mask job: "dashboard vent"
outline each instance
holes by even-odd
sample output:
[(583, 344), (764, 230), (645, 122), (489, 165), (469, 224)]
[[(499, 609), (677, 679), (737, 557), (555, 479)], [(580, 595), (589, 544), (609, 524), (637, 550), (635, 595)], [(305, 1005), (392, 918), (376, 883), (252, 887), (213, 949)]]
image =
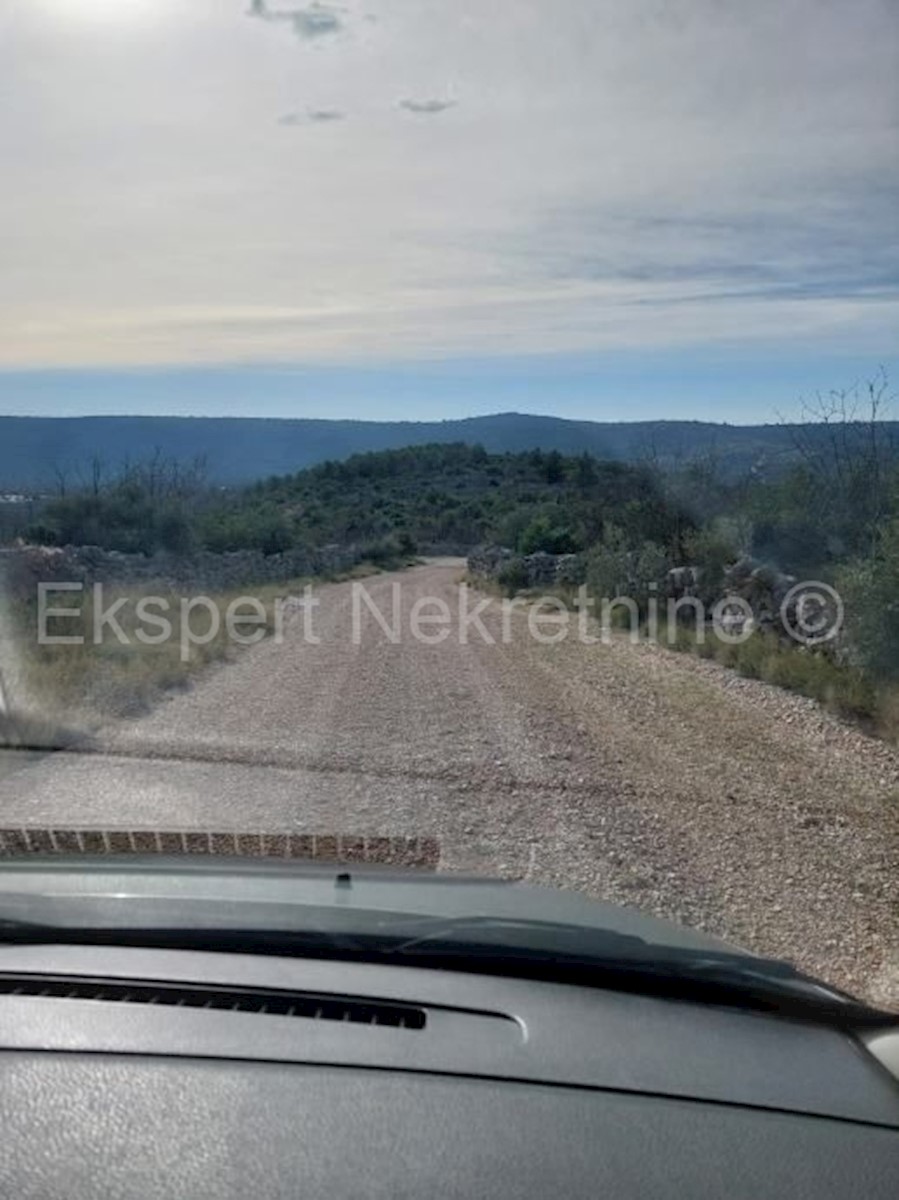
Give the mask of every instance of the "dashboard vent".
[(0, 995), (84, 1000), (224, 1011), (331, 1021), (420, 1031), (426, 1024), (426, 1011), (411, 1005), (382, 1003), (359, 998), (207, 985), (183, 985), (143, 981), (103, 980), (82, 977), (12, 974), (0, 975)]

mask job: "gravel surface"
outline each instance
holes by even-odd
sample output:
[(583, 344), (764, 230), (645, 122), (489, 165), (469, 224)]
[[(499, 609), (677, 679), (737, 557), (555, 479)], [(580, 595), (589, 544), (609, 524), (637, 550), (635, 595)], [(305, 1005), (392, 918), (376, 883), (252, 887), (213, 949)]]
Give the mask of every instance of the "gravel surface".
[[(709, 662), (617, 638), (611, 645), (582, 645), (575, 633), (553, 646), (532, 639), (523, 609), (509, 618), (505, 643), (500, 603), (492, 599), (481, 621), (495, 644), (486, 644), (475, 625), (462, 645), (456, 620), (461, 562), (444, 561), (365, 581), (365, 587), (388, 621), (396, 585), (403, 615), (400, 642), (393, 645), (370, 614), (355, 641), (351, 583), (322, 586), (311, 626), (320, 644), (304, 640), (301, 610), (291, 616), (283, 643), (263, 642), (140, 720), (111, 727), (101, 737), (108, 755), (54, 755), (0, 771), (4, 821), (146, 827), (235, 828), (380, 835), (416, 834), (440, 839), (442, 869), (504, 874), (576, 889), (688, 923), (760, 952), (782, 957), (861, 996), (899, 1008), (899, 754), (834, 719), (810, 701), (736, 676)], [(409, 612), (417, 599), (437, 596), (447, 602), (454, 619), (446, 641), (429, 646), (409, 635)], [(472, 592), (469, 608), (486, 598)]]

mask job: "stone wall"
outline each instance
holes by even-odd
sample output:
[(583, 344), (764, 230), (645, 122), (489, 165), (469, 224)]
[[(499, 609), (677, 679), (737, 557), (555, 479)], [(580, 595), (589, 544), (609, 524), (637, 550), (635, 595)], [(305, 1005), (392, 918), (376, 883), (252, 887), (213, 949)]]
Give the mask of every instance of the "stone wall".
[(563, 585), (579, 586), (585, 579), (585, 564), (583, 556), (575, 554), (554, 555), (543, 552), (526, 555), (518, 555), (508, 548), (497, 546), (483, 546), (472, 551), (467, 558), (468, 573), (472, 576), (503, 582), (516, 580), (521, 587), (536, 588)]
[(76, 581), (89, 586), (96, 582), (124, 587), (138, 585), (182, 592), (219, 592), (291, 580), (302, 576), (334, 573), (348, 570), (361, 559), (357, 548), (333, 545), (314, 550), (299, 549), (267, 556), (256, 550), (219, 554), (204, 551), (184, 556), (162, 553), (149, 556), (112, 551), (90, 546), (43, 547), (25, 546), (0, 550), (0, 567), (7, 589), (12, 595), (33, 594), (38, 582)]
[[(769, 631), (785, 638), (794, 637), (795, 631), (804, 628), (827, 627), (828, 609), (819, 599), (817, 587), (798, 587), (796, 577), (747, 556), (730, 565), (724, 573), (723, 585), (711, 595), (707, 594), (700, 569), (690, 565), (672, 568), (660, 583), (659, 597), (662, 601), (692, 598), (703, 601), (708, 621), (717, 603), (721, 604), (719, 619), (723, 628), (734, 635), (750, 628)], [(582, 555), (555, 555), (540, 553), (523, 556), (501, 546), (482, 546), (468, 556), (468, 572), (473, 577), (493, 580), (515, 590), (549, 588), (562, 584), (577, 586), (585, 581), (585, 561)], [(822, 647), (839, 657), (847, 655), (845, 635), (840, 631), (837, 636), (822, 643)], [(693, 610), (686, 608), (685, 616)]]

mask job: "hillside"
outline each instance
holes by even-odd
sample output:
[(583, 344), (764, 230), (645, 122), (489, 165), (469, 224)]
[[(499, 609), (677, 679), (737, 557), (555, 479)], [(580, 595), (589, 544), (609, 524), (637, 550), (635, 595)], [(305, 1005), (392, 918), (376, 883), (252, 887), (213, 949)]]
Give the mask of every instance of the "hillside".
[(304, 419), (121, 417), (41, 418), (0, 416), (0, 492), (53, 487), (63, 476), (70, 487), (87, 480), (95, 456), (109, 473), (117, 473), (125, 463), (143, 460), (157, 449), (163, 458), (186, 462), (204, 458), (211, 483), (234, 485), (269, 476), (291, 473), (327, 460), (341, 460), (358, 453), (434, 443), (480, 444), (490, 453), (520, 452), (539, 448), (567, 454), (589, 453), (603, 460), (636, 461), (651, 458), (670, 466), (713, 451), (724, 471), (733, 472), (778, 464), (793, 452), (793, 427), (776, 425), (740, 426), (684, 421), (614, 422), (602, 423), (523, 414), (509, 413), (438, 422), (389, 422)]
[(241, 501), (211, 511), (205, 523), (205, 540), (216, 549), (240, 548), (244, 540), (255, 541), (253, 525), (265, 514), (277, 517), (280, 527), (311, 542), (366, 543), (398, 537), (410, 545), (466, 548), (487, 540), (520, 546), (526, 552), (541, 550), (560, 553), (582, 550), (598, 538), (606, 524), (614, 522), (641, 538), (676, 539), (685, 523), (676, 505), (668, 503), (657, 477), (640, 466), (537, 450), (515, 454), (489, 455), (482, 447), (459, 444), (438, 444), (356, 456), (344, 462), (329, 462), (293, 475), (262, 482), (244, 492)]
[(268, 555), (302, 546), (349, 545), (368, 547), (368, 558), (392, 557), (422, 546), (452, 547), (459, 551), (488, 540), (561, 553), (586, 549), (611, 522), (638, 540), (676, 541), (686, 524), (677, 504), (668, 501), (656, 476), (645, 467), (539, 451), (490, 456), (483, 448), (458, 443), (410, 447), (354, 456), (343, 462), (330, 461), (287, 476), (273, 476), (242, 489), (211, 489), (195, 476), (148, 464), (96, 489), (73, 490), (39, 503), (36, 521), (24, 531), (29, 538), (57, 544), (92, 545), (125, 552), (259, 550)]

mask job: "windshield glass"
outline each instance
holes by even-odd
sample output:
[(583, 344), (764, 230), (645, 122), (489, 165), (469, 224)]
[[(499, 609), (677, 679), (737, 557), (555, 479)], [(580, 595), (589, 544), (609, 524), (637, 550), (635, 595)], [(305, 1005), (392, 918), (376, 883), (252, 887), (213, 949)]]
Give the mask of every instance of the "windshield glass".
[[(490, 946), (515, 944), (516, 920), (546, 923), (566, 945), (555, 892), (604, 903), (576, 919), (650, 960), (679, 937), (639, 918), (676, 922), (683, 942), (779, 959), (875, 1005), (899, 1008), (899, 423), (893, 420), (899, 264), (896, 8), (890, 1), (714, 0), (370, 0), (6, 0), (0, 18), (4, 184), (0, 200), (0, 862), (65, 855), (76, 880), (93, 856), (241, 856), (356, 873), (393, 871), (417, 880), (472, 875), (547, 889), (471, 892), (463, 905), (449, 889), (396, 912), (493, 921)], [(46, 922), (35, 891), (0, 913), (0, 922)]]

